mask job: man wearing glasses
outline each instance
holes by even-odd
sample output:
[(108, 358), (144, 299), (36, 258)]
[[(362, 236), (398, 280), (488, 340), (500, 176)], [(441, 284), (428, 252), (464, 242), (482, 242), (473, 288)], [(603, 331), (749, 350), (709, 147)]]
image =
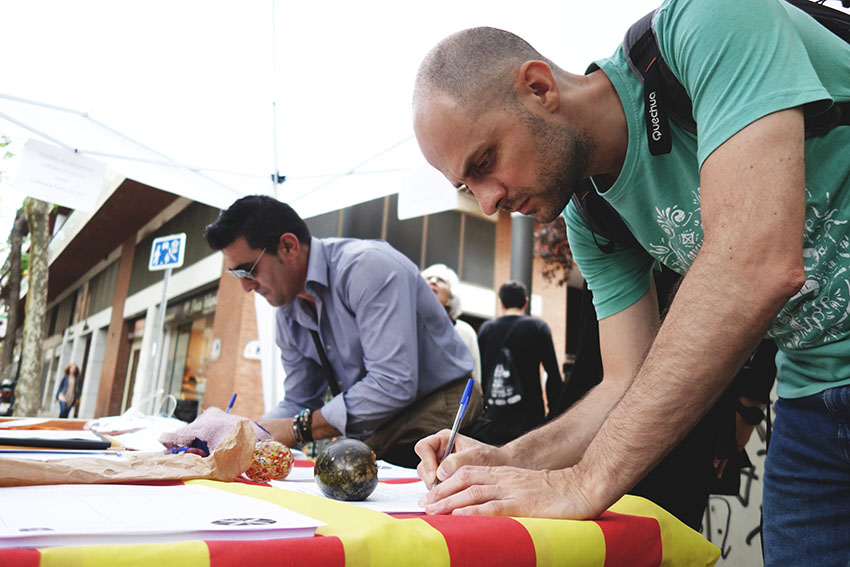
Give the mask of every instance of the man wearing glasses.
[[(419, 460), (412, 447), (423, 436), (451, 426), (474, 360), (452, 327), (450, 319), (413, 263), (385, 242), (367, 240), (312, 237), (304, 221), (286, 204), (267, 196), (247, 196), (236, 201), (206, 228), (205, 236), (211, 248), (222, 251), (228, 273), (240, 279), (244, 291), (260, 293), (276, 309), (277, 339), (286, 373), (283, 400), (259, 422), (279, 441), (292, 447), (316, 439), (343, 436), (365, 440), (380, 458), (405, 466), (416, 466)], [(481, 412), (481, 396), (475, 396), (467, 412), (467, 420)], [(329, 387), (333, 398), (324, 402)]]

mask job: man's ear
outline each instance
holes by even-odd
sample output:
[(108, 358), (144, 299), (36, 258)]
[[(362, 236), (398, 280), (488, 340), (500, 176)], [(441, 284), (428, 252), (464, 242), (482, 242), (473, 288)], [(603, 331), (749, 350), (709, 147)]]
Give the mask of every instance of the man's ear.
[(517, 95), (520, 100), (543, 108), (552, 113), (560, 107), (560, 91), (558, 83), (549, 65), (541, 61), (526, 61), (520, 68), (517, 78)]
[(295, 235), (291, 233), (285, 233), (280, 236), (278, 248), (278, 253), (281, 258), (289, 258), (297, 255), (300, 245), (300, 243)]

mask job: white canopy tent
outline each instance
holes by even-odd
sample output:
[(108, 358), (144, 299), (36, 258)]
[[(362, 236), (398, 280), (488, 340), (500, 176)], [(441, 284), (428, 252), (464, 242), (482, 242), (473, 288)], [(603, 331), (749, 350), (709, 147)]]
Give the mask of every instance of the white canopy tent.
[[(0, 133), (21, 143), (28, 138), (49, 142), (106, 163), (111, 172), (222, 209), (241, 195), (256, 193), (274, 194), (308, 217), (401, 191), (420, 194), (454, 189), (424, 162), (413, 137), (410, 110), (413, 81), (421, 58), (440, 38), (466, 27), (489, 25), (514, 31), (568, 71), (582, 72), (591, 60), (612, 54), (630, 24), (656, 6), (660, 0), (613, 0), (606, 2), (551, 1), (536, 4), (475, 0), (402, 3), (385, 0), (312, 2), (193, 0), (32, 0), (0, 2), (0, 34), (5, 49), (0, 75)], [(276, 400), (273, 357), (265, 348), (264, 381), (269, 385), (267, 406)], [(274, 175), (286, 176), (284, 183), (273, 183)]]
[(248, 193), (273, 193), (272, 173), (286, 176), (286, 182), (276, 185), (279, 195), (306, 217), (391, 193), (423, 176), (431, 183), (443, 182), (425, 164), (412, 137), (410, 102), (415, 71), (424, 55), (440, 38), (468, 26), (491, 25), (515, 31), (568, 70), (581, 72), (589, 61), (612, 52), (628, 25), (656, 5), (656, 0), (596, 2), (552, 2), (534, 5), (474, 0), (407, 5), (383, 0), (360, 2), (315, 2), (183, 0), (179, 2), (114, 0), (0, 2), (0, 33), (6, 49), (0, 87), (0, 134), (42, 139), (105, 162), (112, 170), (146, 184), (221, 208)]

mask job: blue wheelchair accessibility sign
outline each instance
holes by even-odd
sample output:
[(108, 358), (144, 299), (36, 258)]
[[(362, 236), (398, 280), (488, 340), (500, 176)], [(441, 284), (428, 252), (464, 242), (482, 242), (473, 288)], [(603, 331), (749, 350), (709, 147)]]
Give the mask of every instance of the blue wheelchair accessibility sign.
[(172, 268), (178, 268), (182, 266), (184, 261), (186, 233), (179, 233), (154, 239), (151, 250), (151, 254), (149, 264), (149, 270), (162, 270)]

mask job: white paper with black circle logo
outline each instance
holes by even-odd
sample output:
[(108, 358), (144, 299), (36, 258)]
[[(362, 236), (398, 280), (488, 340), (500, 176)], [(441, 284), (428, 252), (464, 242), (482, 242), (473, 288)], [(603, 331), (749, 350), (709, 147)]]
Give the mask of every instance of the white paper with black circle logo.
[(0, 488), (0, 547), (38, 547), (62, 545), (87, 545), (127, 543), (157, 543), (178, 541), (232, 539), (245, 540), (311, 537), (322, 522), (266, 501), (207, 486), (189, 484), (168, 486), (119, 485), (56, 485)]

